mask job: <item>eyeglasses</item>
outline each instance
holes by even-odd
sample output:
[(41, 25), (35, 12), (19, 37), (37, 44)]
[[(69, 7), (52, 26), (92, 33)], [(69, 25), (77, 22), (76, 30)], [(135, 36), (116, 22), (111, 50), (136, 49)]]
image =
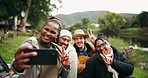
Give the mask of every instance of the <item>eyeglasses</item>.
[(100, 50), (100, 48), (105, 46), (106, 44), (106, 42), (105, 42), (101, 44), (96, 46), (97, 51), (99, 48)]

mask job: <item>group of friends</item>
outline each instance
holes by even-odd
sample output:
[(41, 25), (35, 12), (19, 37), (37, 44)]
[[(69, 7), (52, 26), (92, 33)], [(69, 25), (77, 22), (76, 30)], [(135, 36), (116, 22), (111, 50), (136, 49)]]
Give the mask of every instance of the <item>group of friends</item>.
[[(56, 17), (51, 17), (46, 20), (46, 21), (40, 32), (40, 35), (37, 37), (31, 37), (24, 41), (21, 45), (16, 52), (13, 60), (11, 66), (13, 73), (18, 74), (18, 78), (126, 78), (132, 75), (133, 71), (134, 71), (134, 67), (126, 57), (120, 52), (110, 44), (109, 39), (103, 34), (99, 34), (96, 38), (90, 31), (86, 33), (81, 29), (79, 29), (75, 30), (73, 34), (68, 30), (64, 29), (62, 29), (62, 26), (59, 19)], [(33, 48), (39, 49), (42, 48), (49, 48), (58, 50), (58, 58), (60, 58), (56, 61), (59, 62), (55, 65), (30, 65), (26, 64), (30, 59), (30, 57), (37, 56), (37, 52), (34, 52), (24, 53), (25, 48), (26, 49), (31, 49)], [(91, 39), (89, 43), (87, 39)]]

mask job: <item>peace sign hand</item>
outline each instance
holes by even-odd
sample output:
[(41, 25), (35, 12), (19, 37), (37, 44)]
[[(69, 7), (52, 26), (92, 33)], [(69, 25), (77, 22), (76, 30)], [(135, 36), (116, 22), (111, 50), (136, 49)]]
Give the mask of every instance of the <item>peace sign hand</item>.
[(96, 39), (96, 38), (92, 32), (93, 31), (88, 30), (90, 31), (87, 31), (87, 34), (91, 41), (92, 42), (94, 43)]
[(62, 48), (62, 52), (60, 52), (62, 53), (58, 52), (61, 59), (61, 62), (67, 70), (68, 69), (70, 68), (70, 58), (68, 54), (66, 54), (64, 50), (65, 50), (63, 46)]
[(112, 60), (114, 60), (110, 57), (106, 57), (105, 54), (101, 53), (100, 56), (104, 59), (105, 63), (109, 65), (110, 64), (112, 64)]

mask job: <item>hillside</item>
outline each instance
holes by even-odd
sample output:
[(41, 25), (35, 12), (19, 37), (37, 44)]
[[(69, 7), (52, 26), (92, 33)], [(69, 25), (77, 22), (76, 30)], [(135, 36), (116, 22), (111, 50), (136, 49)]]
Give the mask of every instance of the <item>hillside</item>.
[[(97, 18), (109, 12), (110, 11), (86, 11), (84, 12), (78, 12), (70, 14), (67, 15), (63, 14), (56, 15), (56, 17), (60, 18), (62, 22), (62, 25), (66, 26), (77, 22), (81, 22), (81, 19), (86, 18), (88, 18), (92, 21), (96, 22)], [(120, 14), (126, 17), (130, 17), (136, 15), (136, 14), (122, 13)]]

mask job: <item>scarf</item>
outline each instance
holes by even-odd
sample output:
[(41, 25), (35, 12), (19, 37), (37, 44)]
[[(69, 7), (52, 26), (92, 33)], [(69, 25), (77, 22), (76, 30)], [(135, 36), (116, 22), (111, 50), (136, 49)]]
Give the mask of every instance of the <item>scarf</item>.
[[(118, 72), (111, 67), (111, 65), (107, 65), (108, 71), (114, 74), (113, 75), (112, 77), (114, 78), (118, 78)], [(111, 47), (111, 51), (110, 54), (104, 55), (107, 57), (111, 57), (113, 60), (113, 51)]]

